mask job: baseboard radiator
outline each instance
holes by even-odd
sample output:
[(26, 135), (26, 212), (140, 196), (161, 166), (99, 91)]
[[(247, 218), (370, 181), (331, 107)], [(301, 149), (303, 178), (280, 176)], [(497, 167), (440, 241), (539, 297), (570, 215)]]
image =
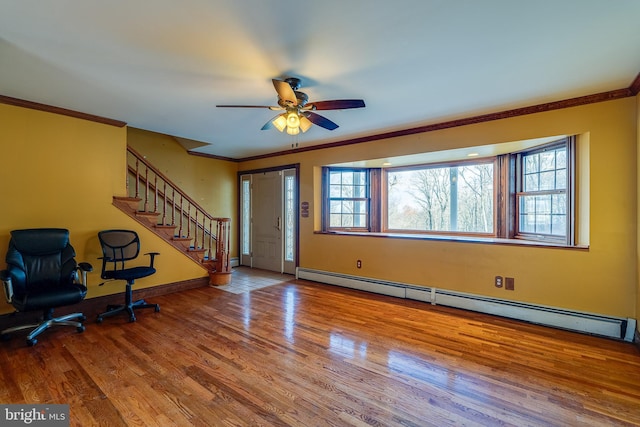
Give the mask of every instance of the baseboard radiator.
[(518, 302), (440, 289), (433, 287), (424, 287), (408, 284), (347, 275), (338, 273), (302, 268), (298, 267), (296, 274), (297, 278), (333, 285), (401, 298), (415, 300), (515, 319), (537, 324), (633, 342), (637, 324), (635, 319), (614, 317), (545, 306)]

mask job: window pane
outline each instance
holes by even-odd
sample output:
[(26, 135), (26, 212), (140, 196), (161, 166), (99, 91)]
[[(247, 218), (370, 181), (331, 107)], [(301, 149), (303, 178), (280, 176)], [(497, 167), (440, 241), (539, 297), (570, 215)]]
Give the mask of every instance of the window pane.
[(552, 190), (556, 188), (555, 181), (556, 174), (555, 171), (549, 171), (545, 172), (540, 172), (540, 181), (538, 190), (543, 191), (548, 190)]
[(353, 193), (352, 197), (361, 198), (367, 197), (366, 196), (366, 187), (362, 185), (358, 185), (353, 187)]
[(562, 194), (558, 195), (542, 195), (532, 196), (524, 195), (520, 197), (519, 209), (520, 207), (519, 226), (520, 232), (526, 233), (545, 234), (560, 236), (566, 235), (566, 195)]
[(555, 180), (556, 184), (555, 188), (558, 189), (566, 189), (567, 185), (567, 173), (566, 169), (561, 169), (556, 171), (556, 176)]
[(567, 178), (567, 145), (562, 145), (545, 151), (523, 154), (522, 159), (523, 172), (521, 193), (518, 201), (520, 211), (518, 228), (519, 232), (557, 236), (567, 236), (567, 199), (566, 190), (568, 185)]
[(246, 255), (250, 253), (250, 241), (251, 209), (250, 202), (251, 198), (250, 187), (250, 181), (246, 179), (243, 179), (242, 184), (242, 250), (242, 254)]
[(537, 174), (530, 174), (525, 176), (524, 183), (524, 191), (528, 192), (533, 191), (538, 191), (539, 189), (539, 181), (538, 183), (539, 175)]
[(294, 261), (294, 240), (295, 232), (294, 234), (295, 202), (295, 181), (293, 176), (285, 176), (285, 222), (284, 220), (285, 226), (284, 232), (285, 248), (284, 255), (285, 261)]
[(567, 167), (567, 152), (565, 148), (561, 148), (556, 150), (556, 168), (561, 169), (566, 169)]
[(552, 213), (556, 214), (565, 215), (566, 215), (566, 207), (567, 203), (566, 198), (566, 194), (559, 194), (555, 195), (552, 195), (551, 199), (552, 201)]
[(566, 215), (552, 215), (551, 231), (550, 234), (560, 236), (566, 235)]
[(524, 166), (524, 172), (525, 174), (536, 173), (539, 171), (538, 162), (538, 155), (529, 155), (531, 156), (526, 156)]
[(550, 151), (552, 152), (544, 152), (539, 154), (540, 158), (540, 171), (548, 171), (553, 170), (556, 168), (555, 163), (555, 151)]
[(389, 230), (438, 231), (493, 233), (493, 186), (494, 180), (493, 163), (472, 165), (389, 171), (387, 175), (387, 223)]
[(368, 191), (368, 172), (365, 170), (340, 170), (336, 169), (329, 172), (329, 208), (330, 214), (329, 227), (340, 228), (349, 228), (353, 227), (368, 228), (368, 208), (369, 204)]
[(342, 203), (339, 201), (331, 201), (330, 204), (330, 213), (333, 214), (338, 214), (342, 212)]

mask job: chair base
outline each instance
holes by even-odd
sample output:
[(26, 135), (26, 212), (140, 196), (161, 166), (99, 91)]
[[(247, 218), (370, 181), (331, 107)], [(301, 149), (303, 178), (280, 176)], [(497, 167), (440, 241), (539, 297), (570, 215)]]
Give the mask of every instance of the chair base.
[(154, 308), (155, 313), (160, 311), (160, 306), (157, 304), (151, 304), (147, 303), (143, 300), (139, 300), (128, 304), (118, 305), (107, 305), (107, 311), (98, 315), (96, 321), (97, 323), (101, 323), (105, 317), (110, 317), (122, 312), (127, 312), (129, 316), (129, 322), (135, 322), (136, 318), (134, 313), (134, 309), (149, 308)]
[[(26, 339), (27, 345), (32, 346), (37, 343), (36, 337), (46, 330), (54, 326), (60, 325), (65, 326), (71, 326), (76, 328), (78, 332), (82, 332), (86, 329), (82, 323), (86, 318), (83, 313), (73, 313), (58, 317), (53, 318), (45, 314), (45, 319), (39, 323), (11, 327), (0, 332), (0, 336), (3, 339), (7, 339), (11, 333), (28, 329), (34, 329), (27, 335)], [(78, 319), (81, 321), (74, 321), (74, 319)]]

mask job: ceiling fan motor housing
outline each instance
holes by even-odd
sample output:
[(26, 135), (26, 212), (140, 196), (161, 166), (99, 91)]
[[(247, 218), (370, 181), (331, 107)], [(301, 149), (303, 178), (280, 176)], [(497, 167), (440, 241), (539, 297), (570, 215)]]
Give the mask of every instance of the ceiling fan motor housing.
[(288, 77), (290, 78), (286, 78), (284, 81), (288, 83), (294, 91), (298, 90), (301, 86), (301, 80), (298, 78), (292, 77)]

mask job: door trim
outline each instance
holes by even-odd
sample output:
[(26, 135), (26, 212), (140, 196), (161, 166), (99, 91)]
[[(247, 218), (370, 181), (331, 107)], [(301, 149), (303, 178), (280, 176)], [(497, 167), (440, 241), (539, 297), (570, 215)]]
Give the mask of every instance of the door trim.
[(267, 172), (282, 171), (291, 169), (295, 170), (295, 179), (296, 183), (295, 194), (294, 214), (297, 220), (296, 220), (294, 233), (295, 247), (294, 263), (296, 268), (299, 266), (299, 256), (300, 214), (300, 163), (265, 168), (237, 171), (237, 209), (238, 215), (236, 219), (236, 233), (238, 245), (238, 258), (241, 265), (242, 257), (242, 243), (241, 238), (242, 234), (241, 230), (242, 224), (242, 176), (263, 173)]

